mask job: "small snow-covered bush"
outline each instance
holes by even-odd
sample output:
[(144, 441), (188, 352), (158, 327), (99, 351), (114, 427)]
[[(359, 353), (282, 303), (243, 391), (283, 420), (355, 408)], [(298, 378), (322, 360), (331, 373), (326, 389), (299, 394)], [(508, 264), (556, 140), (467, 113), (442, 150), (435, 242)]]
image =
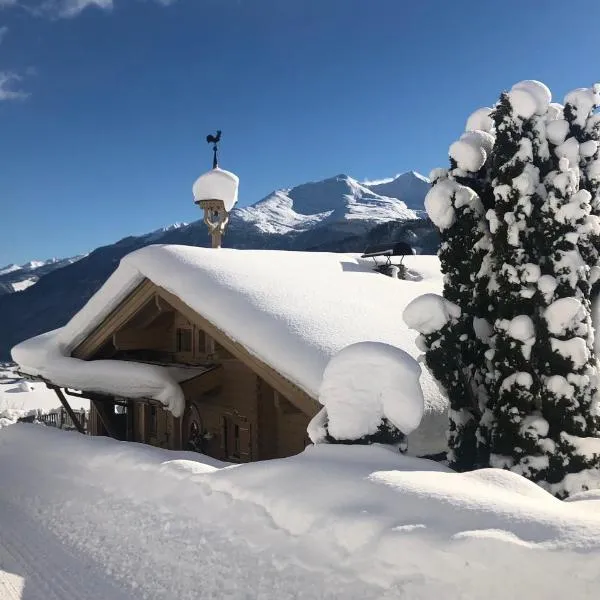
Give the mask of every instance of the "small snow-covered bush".
[(418, 363), (409, 355), (399, 348), (378, 342), (360, 342), (344, 348), (330, 360), (325, 370), (319, 393), (319, 400), (324, 407), (309, 424), (308, 433), (313, 443), (388, 444), (403, 448), (406, 436), (416, 429), (421, 421), (424, 409), (424, 401), (419, 381), (421, 369)]

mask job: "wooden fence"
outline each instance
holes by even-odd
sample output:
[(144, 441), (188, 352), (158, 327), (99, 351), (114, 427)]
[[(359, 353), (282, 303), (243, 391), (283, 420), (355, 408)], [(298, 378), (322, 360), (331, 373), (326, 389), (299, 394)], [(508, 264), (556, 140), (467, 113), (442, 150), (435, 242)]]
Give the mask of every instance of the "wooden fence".
[[(42, 415), (40, 415), (36, 418), (49, 426), (67, 430), (72, 430), (76, 429), (75, 425), (66, 410), (62, 407)], [(88, 412), (82, 409), (73, 411), (79, 420), (85, 432), (87, 432), (88, 426)]]

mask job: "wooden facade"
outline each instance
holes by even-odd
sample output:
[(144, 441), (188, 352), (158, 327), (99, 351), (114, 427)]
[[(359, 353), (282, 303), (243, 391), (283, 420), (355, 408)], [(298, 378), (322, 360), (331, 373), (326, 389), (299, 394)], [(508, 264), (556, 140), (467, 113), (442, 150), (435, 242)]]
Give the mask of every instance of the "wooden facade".
[(185, 398), (185, 412), (181, 418), (176, 418), (156, 402), (89, 394), (91, 406), (88, 428), (91, 435), (109, 435), (118, 439), (135, 441), (171, 449), (194, 450), (215, 458), (232, 462), (244, 462), (289, 456), (300, 452), (309, 443), (306, 432), (307, 424), (320, 407), (316, 401), (268, 365), (255, 357), (198, 313), (165, 290), (146, 279), (73, 350), (72, 356), (86, 360), (103, 359), (131, 360), (175, 367)]

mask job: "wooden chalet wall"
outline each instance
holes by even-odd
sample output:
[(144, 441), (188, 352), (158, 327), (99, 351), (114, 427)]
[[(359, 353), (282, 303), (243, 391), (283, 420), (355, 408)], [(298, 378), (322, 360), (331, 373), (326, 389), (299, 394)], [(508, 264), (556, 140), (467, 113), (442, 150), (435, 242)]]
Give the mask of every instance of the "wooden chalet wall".
[[(308, 442), (306, 428), (310, 419), (319, 408), (316, 402), (266, 365), (262, 363), (175, 297), (146, 281), (132, 293), (129, 299), (75, 349), (73, 355), (83, 359), (133, 357), (151, 352), (166, 357), (167, 362), (183, 365), (218, 365), (218, 370), (189, 380), (181, 384), (186, 400), (186, 409), (183, 418), (175, 418), (156, 403), (130, 402), (127, 406), (127, 439), (170, 449), (195, 449), (215, 458), (235, 462), (243, 462), (289, 456), (301, 452)], [(90, 435), (106, 435), (106, 431), (93, 405), (90, 412)], [(114, 407), (107, 402), (106, 413), (114, 412)]]

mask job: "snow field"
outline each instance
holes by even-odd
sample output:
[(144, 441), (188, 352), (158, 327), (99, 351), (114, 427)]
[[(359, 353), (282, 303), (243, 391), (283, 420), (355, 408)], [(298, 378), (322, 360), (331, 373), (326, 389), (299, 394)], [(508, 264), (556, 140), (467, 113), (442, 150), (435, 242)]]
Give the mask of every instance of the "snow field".
[(91, 438), (23, 424), (0, 430), (0, 501), (13, 507), (14, 520), (34, 521), (42, 537), (47, 528), (62, 540), (64, 547), (103, 569), (108, 581), (118, 582), (136, 598), (158, 599), (227, 598), (394, 598), (429, 599), (530, 597), (535, 598), (595, 598), (600, 577), (597, 567), (600, 550), (600, 510), (596, 493), (581, 494), (570, 502), (562, 502), (514, 473), (490, 469), (460, 475), (437, 463), (403, 456), (382, 447), (318, 445), (295, 457), (230, 467), (196, 454), (178, 453), (100, 438)]

